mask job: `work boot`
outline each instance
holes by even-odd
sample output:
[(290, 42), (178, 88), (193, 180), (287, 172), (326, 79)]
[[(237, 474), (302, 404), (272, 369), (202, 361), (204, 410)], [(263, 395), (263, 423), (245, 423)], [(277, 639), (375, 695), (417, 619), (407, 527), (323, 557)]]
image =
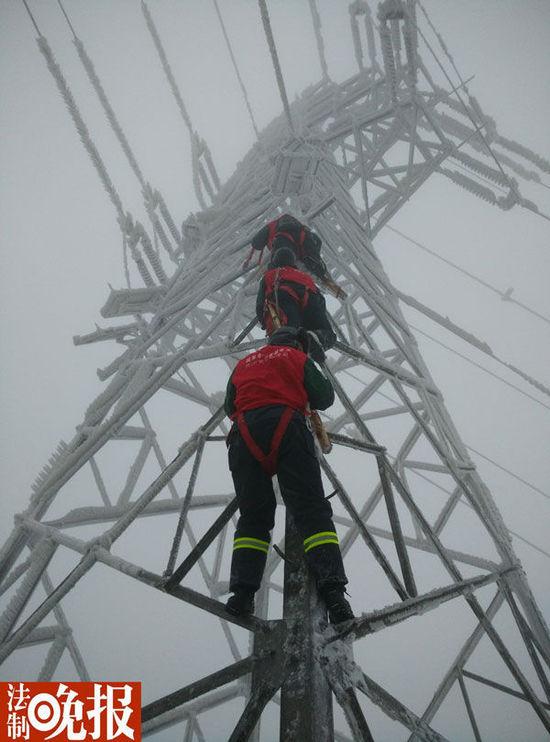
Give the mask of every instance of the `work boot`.
[(248, 588), (242, 587), (244, 588), (236, 588), (233, 595), (232, 594), (226, 603), (225, 608), (227, 612), (234, 616), (251, 615), (254, 613), (254, 591)]
[(344, 596), (345, 591), (343, 587), (335, 587), (321, 591), (328, 613), (330, 624), (339, 624), (349, 620), (354, 620), (354, 615), (351, 606)]

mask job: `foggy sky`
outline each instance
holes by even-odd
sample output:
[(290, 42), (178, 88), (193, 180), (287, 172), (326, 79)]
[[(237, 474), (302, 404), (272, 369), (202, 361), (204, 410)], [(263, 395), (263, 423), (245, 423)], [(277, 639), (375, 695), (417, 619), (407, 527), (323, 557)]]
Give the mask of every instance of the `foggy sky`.
[[(74, 348), (71, 337), (108, 324), (98, 313), (108, 294), (108, 284), (123, 287), (122, 248), (115, 212), (101, 186), (34, 42), (35, 32), (20, 1), (0, 0), (0, 114), (2, 176), (0, 181), (2, 370), (1, 388), (3, 492), (0, 542), (11, 532), (13, 514), (26, 508), (31, 484), (60, 438), (70, 439), (88, 404), (103, 388), (94, 371), (110, 362), (117, 351), (112, 342)], [(550, 99), (547, 76), (550, 41), (550, 5), (542, 0), (426, 0), (425, 4), (464, 77), (476, 76), (469, 86), (485, 112), (495, 118), (499, 132), (550, 158)], [(136, 0), (66, 0), (67, 10), (97, 69), (147, 179), (164, 194), (173, 213), (180, 221), (199, 208), (192, 188), (189, 138), (166, 84)], [(516, 206), (508, 213), (484, 203), (439, 176), (432, 176), (390, 224), (501, 289), (513, 287), (515, 297), (550, 318), (550, 223)], [(194, 126), (208, 143), (223, 181), (255, 141), (211, 3), (203, 0), (149, 2)], [(418, 334), (420, 349), (465, 442), (550, 494), (550, 411), (518, 394)], [(496, 354), (550, 386), (550, 326), (489, 294), (384, 229), (374, 244), (394, 284), (488, 342)], [(48, 38), (127, 209), (142, 214), (139, 186), (122, 155), (81, 68), (66, 25), (54, 1), (30, 2), (42, 33)], [(251, 0), (224, 0), (220, 4), (260, 129), (282, 110), (255, 2)], [(321, 75), (306, 0), (272, 0), (269, 5), (290, 100)], [(509, 527), (547, 550), (549, 501), (472, 454)], [(346, 1), (319, 0), (330, 75), (339, 82), (355, 72)], [(410, 322), (548, 404), (550, 399), (414, 312), (405, 311)], [(548, 558), (518, 541), (514, 543), (543, 612), (550, 614)], [(520, 189), (550, 215), (550, 175), (546, 187)]]

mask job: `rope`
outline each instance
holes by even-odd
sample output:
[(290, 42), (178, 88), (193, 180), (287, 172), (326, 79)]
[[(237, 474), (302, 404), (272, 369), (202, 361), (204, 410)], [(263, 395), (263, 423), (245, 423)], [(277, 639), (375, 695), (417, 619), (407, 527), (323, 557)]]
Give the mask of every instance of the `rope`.
[(284, 82), (275, 43), (274, 37), (272, 32), (266, 0), (258, 0), (262, 21), (274, 68), (276, 78), (281, 98), (290, 129), (293, 134), (296, 135), (292, 119)]
[(548, 324), (550, 324), (550, 318), (539, 313), (530, 307), (514, 299), (510, 294), (510, 289), (503, 291), (494, 286), (449, 260), (443, 257), (434, 251), (398, 230), (386, 224), (385, 228), (393, 232), (401, 237), (437, 259), (448, 265), (458, 272), (464, 275), (474, 282), (480, 285), (499, 296), (503, 300), (514, 304), (532, 315), (537, 317)]
[(232, 63), (242, 92), (245, 104), (247, 108), (253, 128), (257, 138), (259, 138), (259, 132), (244, 83), (241, 76), (232, 47), (219, 7), (218, 0), (213, 0), (215, 8)]

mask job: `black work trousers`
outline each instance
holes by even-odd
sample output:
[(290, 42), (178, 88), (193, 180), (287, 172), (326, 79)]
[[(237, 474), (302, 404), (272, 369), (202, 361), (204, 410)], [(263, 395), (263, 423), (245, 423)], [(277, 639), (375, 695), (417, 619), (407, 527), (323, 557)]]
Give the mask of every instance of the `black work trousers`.
[[(348, 584), (333, 522), (331, 505), (324, 495), (319, 464), (312, 435), (302, 414), (294, 412), (280, 445), (276, 471), (284, 503), (289, 510), (299, 533), (304, 541), (305, 558), (320, 590), (332, 586)], [(230, 581), (230, 591), (244, 586), (255, 591), (259, 589), (267, 557), (268, 547), (275, 518), (276, 502), (271, 478), (250, 452), (235, 424), (229, 436), (229, 464), (234, 483), (240, 514), (235, 535)], [(268, 453), (275, 428), (285, 407), (281, 406), (269, 406), (245, 412), (245, 419), (253, 438), (264, 453)]]
[(320, 292), (311, 292), (304, 308), (286, 291), (281, 288), (273, 292), (273, 305), (279, 309), (278, 313), (282, 320), (282, 324), (294, 327), (301, 327), (315, 332), (324, 349), (327, 350), (333, 346), (336, 341), (336, 336), (328, 318), (325, 299)]

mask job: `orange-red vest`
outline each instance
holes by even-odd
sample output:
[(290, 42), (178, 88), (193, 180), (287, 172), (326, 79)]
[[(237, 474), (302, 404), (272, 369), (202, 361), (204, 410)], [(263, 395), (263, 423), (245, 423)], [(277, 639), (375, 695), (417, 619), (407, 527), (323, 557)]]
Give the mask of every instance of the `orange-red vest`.
[(231, 379), (236, 391), (235, 406), (236, 410), (233, 418), (246, 411), (270, 405), (284, 405), (305, 414), (308, 401), (304, 383), (304, 367), (308, 356), (300, 350), (286, 346), (275, 346), (267, 345), (238, 362)]

